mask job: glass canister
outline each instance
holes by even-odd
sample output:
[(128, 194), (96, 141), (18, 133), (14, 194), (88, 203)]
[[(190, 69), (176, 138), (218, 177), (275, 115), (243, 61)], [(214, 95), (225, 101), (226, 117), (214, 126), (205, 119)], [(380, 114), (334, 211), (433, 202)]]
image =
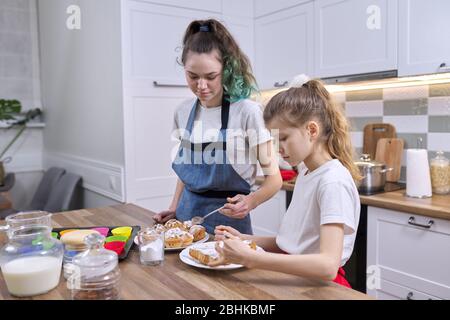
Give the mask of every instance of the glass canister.
[(7, 232), (8, 242), (0, 251), (0, 265), (8, 290), (12, 295), (20, 297), (32, 296), (45, 293), (55, 288), (59, 283), (63, 257), (63, 247), (62, 243), (51, 235), (51, 214), (43, 211), (31, 211), (29, 212), (22, 212), (6, 217), (6, 226), (0, 227), (0, 230)]
[(431, 159), (430, 164), (430, 171), (431, 175), (432, 189), (433, 193), (438, 194), (448, 194), (450, 191), (450, 161), (444, 155), (444, 151), (437, 151), (435, 158)]
[(159, 265), (163, 263), (164, 259), (165, 238), (165, 234), (164, 230), (156, 228), (146, 228), (138, 233), (139, 250), (140, 254), (140, 260), (141, 264), (146, 265)]
[(97, 233), (86, 236), (85, 241), (88, 247), (87, 250), (73, 257), (71, 265), (73, 269), (67, 283), (67, 287), (71, 292), (71, 298), (74, 300), (116, 300), (120, 298), (119, 288), (120, 276), (120, 271), (118, 265), (118, 255), (114, 252), (110, 250), (104, 249), (103, 245), (105, 237)]

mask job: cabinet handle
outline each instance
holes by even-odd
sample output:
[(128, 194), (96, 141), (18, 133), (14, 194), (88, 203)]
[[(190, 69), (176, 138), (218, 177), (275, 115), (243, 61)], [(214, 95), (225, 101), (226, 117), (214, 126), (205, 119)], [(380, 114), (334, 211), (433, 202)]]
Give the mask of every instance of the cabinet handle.
[(414, 300), (413, 297), (413, 292), (409, 292), (407, 295), (406, 299), (409, 300)]
[(450, 66), (447, 66), (445, 62), (443, 62), (439, 67), (439, 71), (444, 72), (450, 71)]
[(415, 222), (415, 218), (414, 217), (410, 217), (408, 221), (408, 224), (415, 226), (416, 226), (428, 229), (434, 224), (434, 222), (433, 220), (429, 220), (428, 224), (427, 225), (421, 224), (419, 224)]
[(153, 81), (154, 86), (157, 87), (188, 87), (187, 85), (183, 84), (175, 84), (165, 83), (161, 83), (157, 81)]
[(274, 87), (279, 88), (284, 87), (288, 85), (288, 81), (284, 81), (283, 83), (276, 82), (274, 83)]

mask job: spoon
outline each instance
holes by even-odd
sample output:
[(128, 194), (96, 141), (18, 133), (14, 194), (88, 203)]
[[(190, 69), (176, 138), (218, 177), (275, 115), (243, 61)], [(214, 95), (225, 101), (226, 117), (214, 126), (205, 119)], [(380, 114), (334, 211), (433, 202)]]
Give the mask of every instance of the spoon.
[(193, 226), (194, 225), (202, 224), (206, 218), (215, 213), (224, 208), (224, 206), (223, 206), (219, 208), (214, 210), (202, 217), (198, 216), (194, 216), (191, 220)]

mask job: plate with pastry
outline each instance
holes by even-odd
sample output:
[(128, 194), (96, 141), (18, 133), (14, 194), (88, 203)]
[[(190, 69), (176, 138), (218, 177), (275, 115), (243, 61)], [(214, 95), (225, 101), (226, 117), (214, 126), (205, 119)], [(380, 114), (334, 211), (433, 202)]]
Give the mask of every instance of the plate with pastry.
[[(181, 251), (179, 255), (181, 260), (185, 263), (192, 266), (200, 268), (216, 270), (229, 270), (241, 268), (244, 266), (240, 264), (229, 264), (211, 267), (207, 264), (221, 257), (215, 249), (217, 241), (195, 244)], [(255, 242), (247, 240), (244, 240), (253, 250), (263, 251), (263, 249), (257, 246)]]
[[(165, 242), (165, 251), (178, 251), (184, 249), (193, 244), (198, 243), (203, 243), (209, 240), (209, 234), (207, 234), (204, 226), (198, 225), (193, 225), (188, 222), (182, 222), (175, 219), (168, 220), (164, 225), (160, 224), (155, 225), (154, 229), (164, 232)], [(139, 245), (137, 237), (134, 239), (135, 243)]]

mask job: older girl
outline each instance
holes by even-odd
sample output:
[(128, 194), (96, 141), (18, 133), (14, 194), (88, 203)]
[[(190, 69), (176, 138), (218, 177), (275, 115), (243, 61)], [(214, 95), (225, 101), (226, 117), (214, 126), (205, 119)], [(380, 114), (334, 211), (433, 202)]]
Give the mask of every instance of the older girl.
[[(281, 179), (269, 132), (265, 127), (260, 106), (248, 98), (255, 89), (255, 80), (251, 72), (250, 63), (226, 28), (218, 20), (195, 20), (188, 26), (183, 41), (183, 49), (181, 61), (184, 66), (186, 78), (189, 87), (196, 97), (181, 104), (176, 111), (174, 121), (174, 129), (179, 132), (178, 137), (181, 143), (172, 166), (179, 178), (174, 196), (169, 209), (158, 214), (153, 218), (159, 223), (175, 217), (180, 220), (189, 220), (194, 216), (202, 216), (215, 209), (225, 205), (221, 213), (210, 216), (205, 221), (204, 225), (209, 233), (213, 233), (215, 226), (224, 224), (232, 226), (241, 232), (252, 234), (249, 212), (254, 208), (274, 195), (281, 187)], [(258, 161), (267, 177), (261, 188), (253, 193)]]

